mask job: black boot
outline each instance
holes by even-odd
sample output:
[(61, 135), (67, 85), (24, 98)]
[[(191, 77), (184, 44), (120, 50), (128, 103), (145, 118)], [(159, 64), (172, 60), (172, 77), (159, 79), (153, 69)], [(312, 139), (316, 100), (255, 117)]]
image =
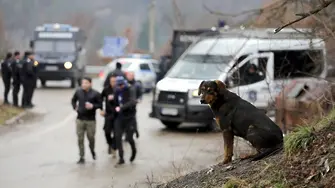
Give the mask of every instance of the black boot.
[(6, 100), (5, 98), (4, 103), (5, 104), (7, 105), (10, 104), (7, 98)]
[(84, 164), (85, 163), (85, 159), (81, 157), (78, 161), (77, 164)]
[(130, 162), (133, 162), (136, 156), (137, 151), (136, 148), (132, 151), (132, 154), (130, 158)]
[(91, 151), (92, 157), (95, 161), (96, 159), (96, 155), (94, 151), (92, 149)]
[(107, 151), (109, 155), (112, 153), (112, 148), (109, 144), (108, 147)]
[(125, 162), (124, 159), (119, 159), (118, 163), (114, 166), (117, 167), (122, 165), (126, 163)]

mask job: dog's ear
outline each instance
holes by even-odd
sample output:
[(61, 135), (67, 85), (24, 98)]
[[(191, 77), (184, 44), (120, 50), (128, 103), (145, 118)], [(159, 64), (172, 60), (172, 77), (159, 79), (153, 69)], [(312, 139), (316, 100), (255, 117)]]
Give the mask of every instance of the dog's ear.
[(218, 88), (218, 92), (221, 93), (226, 90), (226, 86), (223, 82), (219, 80), (215, 80), (215, 82)]
[(200, 96), (201, 92), (201, 88), (205, 82), (206, 81), (202, 81), (199, 86), (198, 91), (198, 96)]

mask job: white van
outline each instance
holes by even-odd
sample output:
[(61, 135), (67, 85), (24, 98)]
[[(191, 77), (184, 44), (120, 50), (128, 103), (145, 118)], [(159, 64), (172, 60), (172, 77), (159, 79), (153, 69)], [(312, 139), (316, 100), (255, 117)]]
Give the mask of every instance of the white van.
[[(178, 60), (162, 80), (157, 83), (153, 100), (151, 117), (160, 119), (168, 128), (175, 128), (183, 122), (202, 122), (210, 125), (213, 119), (213, 116), (208, 106), (200, 104), (197, 92), (199, 84), (204, 80), (213, 80), (217, 79), (225, 82), (230, 91), (234, 92), (260, 109), (268, 110), (269, 105), (287, 82), (293, 79), (315, 79), (312, 77), (318, 77), (325, 78), (327, 73), (326, 53), (325, 44), (321, 38), (310, 38), (300, 32), (308, 32), (308, 30), (298, 30), (286, 29), (277, 34), (273, 34), (274, 29), (256, 29), (254, 30), (233, 30), (224, 32), (221, 36), (215, 37), (209, 37), (201, 39), (188, 48)], [(247, 70), (253, 65), (256, 69), (256, 73), (251, 73)]]

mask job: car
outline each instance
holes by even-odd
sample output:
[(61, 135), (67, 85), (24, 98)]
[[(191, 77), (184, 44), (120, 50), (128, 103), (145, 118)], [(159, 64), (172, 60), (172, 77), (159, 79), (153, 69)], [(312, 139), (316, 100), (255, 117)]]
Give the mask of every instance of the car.
[(106, 65), (104, 69), (100, 72), (99, 76), (101, 81), (104, 82), (108, 73), (116, 69), (116, 62), (120, 62), (122, 65), (122, 69), (127, 75), (127, 72), (134, 72), (136, 80), (142, 84), (144, 93), (145, 92), (149, 92), (155, 87), (157, 75), (159, 71), (159, 63), (157, 60), (149, 58), (126, 57), (124, 58), (119, 58), (112, 61)]

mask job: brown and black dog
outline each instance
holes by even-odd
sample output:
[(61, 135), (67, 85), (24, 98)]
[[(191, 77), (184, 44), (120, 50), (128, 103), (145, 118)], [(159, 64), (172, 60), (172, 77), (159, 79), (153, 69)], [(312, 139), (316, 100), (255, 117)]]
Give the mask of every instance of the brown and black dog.
[(252, 146), (259, 152), (255, 156), (251, 156), (253, 161), (261, 159), (274, 153), (281, 150), (283, 147), (283, 134), (280, 128), (262, 111), (257, 108), (234, 93), (233, 93), (226, 89), (225, 85), (222, 81), (216, 80), (214, 81), (202, 81), (199, 87), (199, 91), (198, 95), (202, 97), (200, 101), (203, 104), (208, 104), (213, 112), (217, 123), (223, 132), (224, 144), (224, 159), (223, 163), (227, 163), (232, 162), (234, 142), (234, 136), (240, 137), (250, 142)]

